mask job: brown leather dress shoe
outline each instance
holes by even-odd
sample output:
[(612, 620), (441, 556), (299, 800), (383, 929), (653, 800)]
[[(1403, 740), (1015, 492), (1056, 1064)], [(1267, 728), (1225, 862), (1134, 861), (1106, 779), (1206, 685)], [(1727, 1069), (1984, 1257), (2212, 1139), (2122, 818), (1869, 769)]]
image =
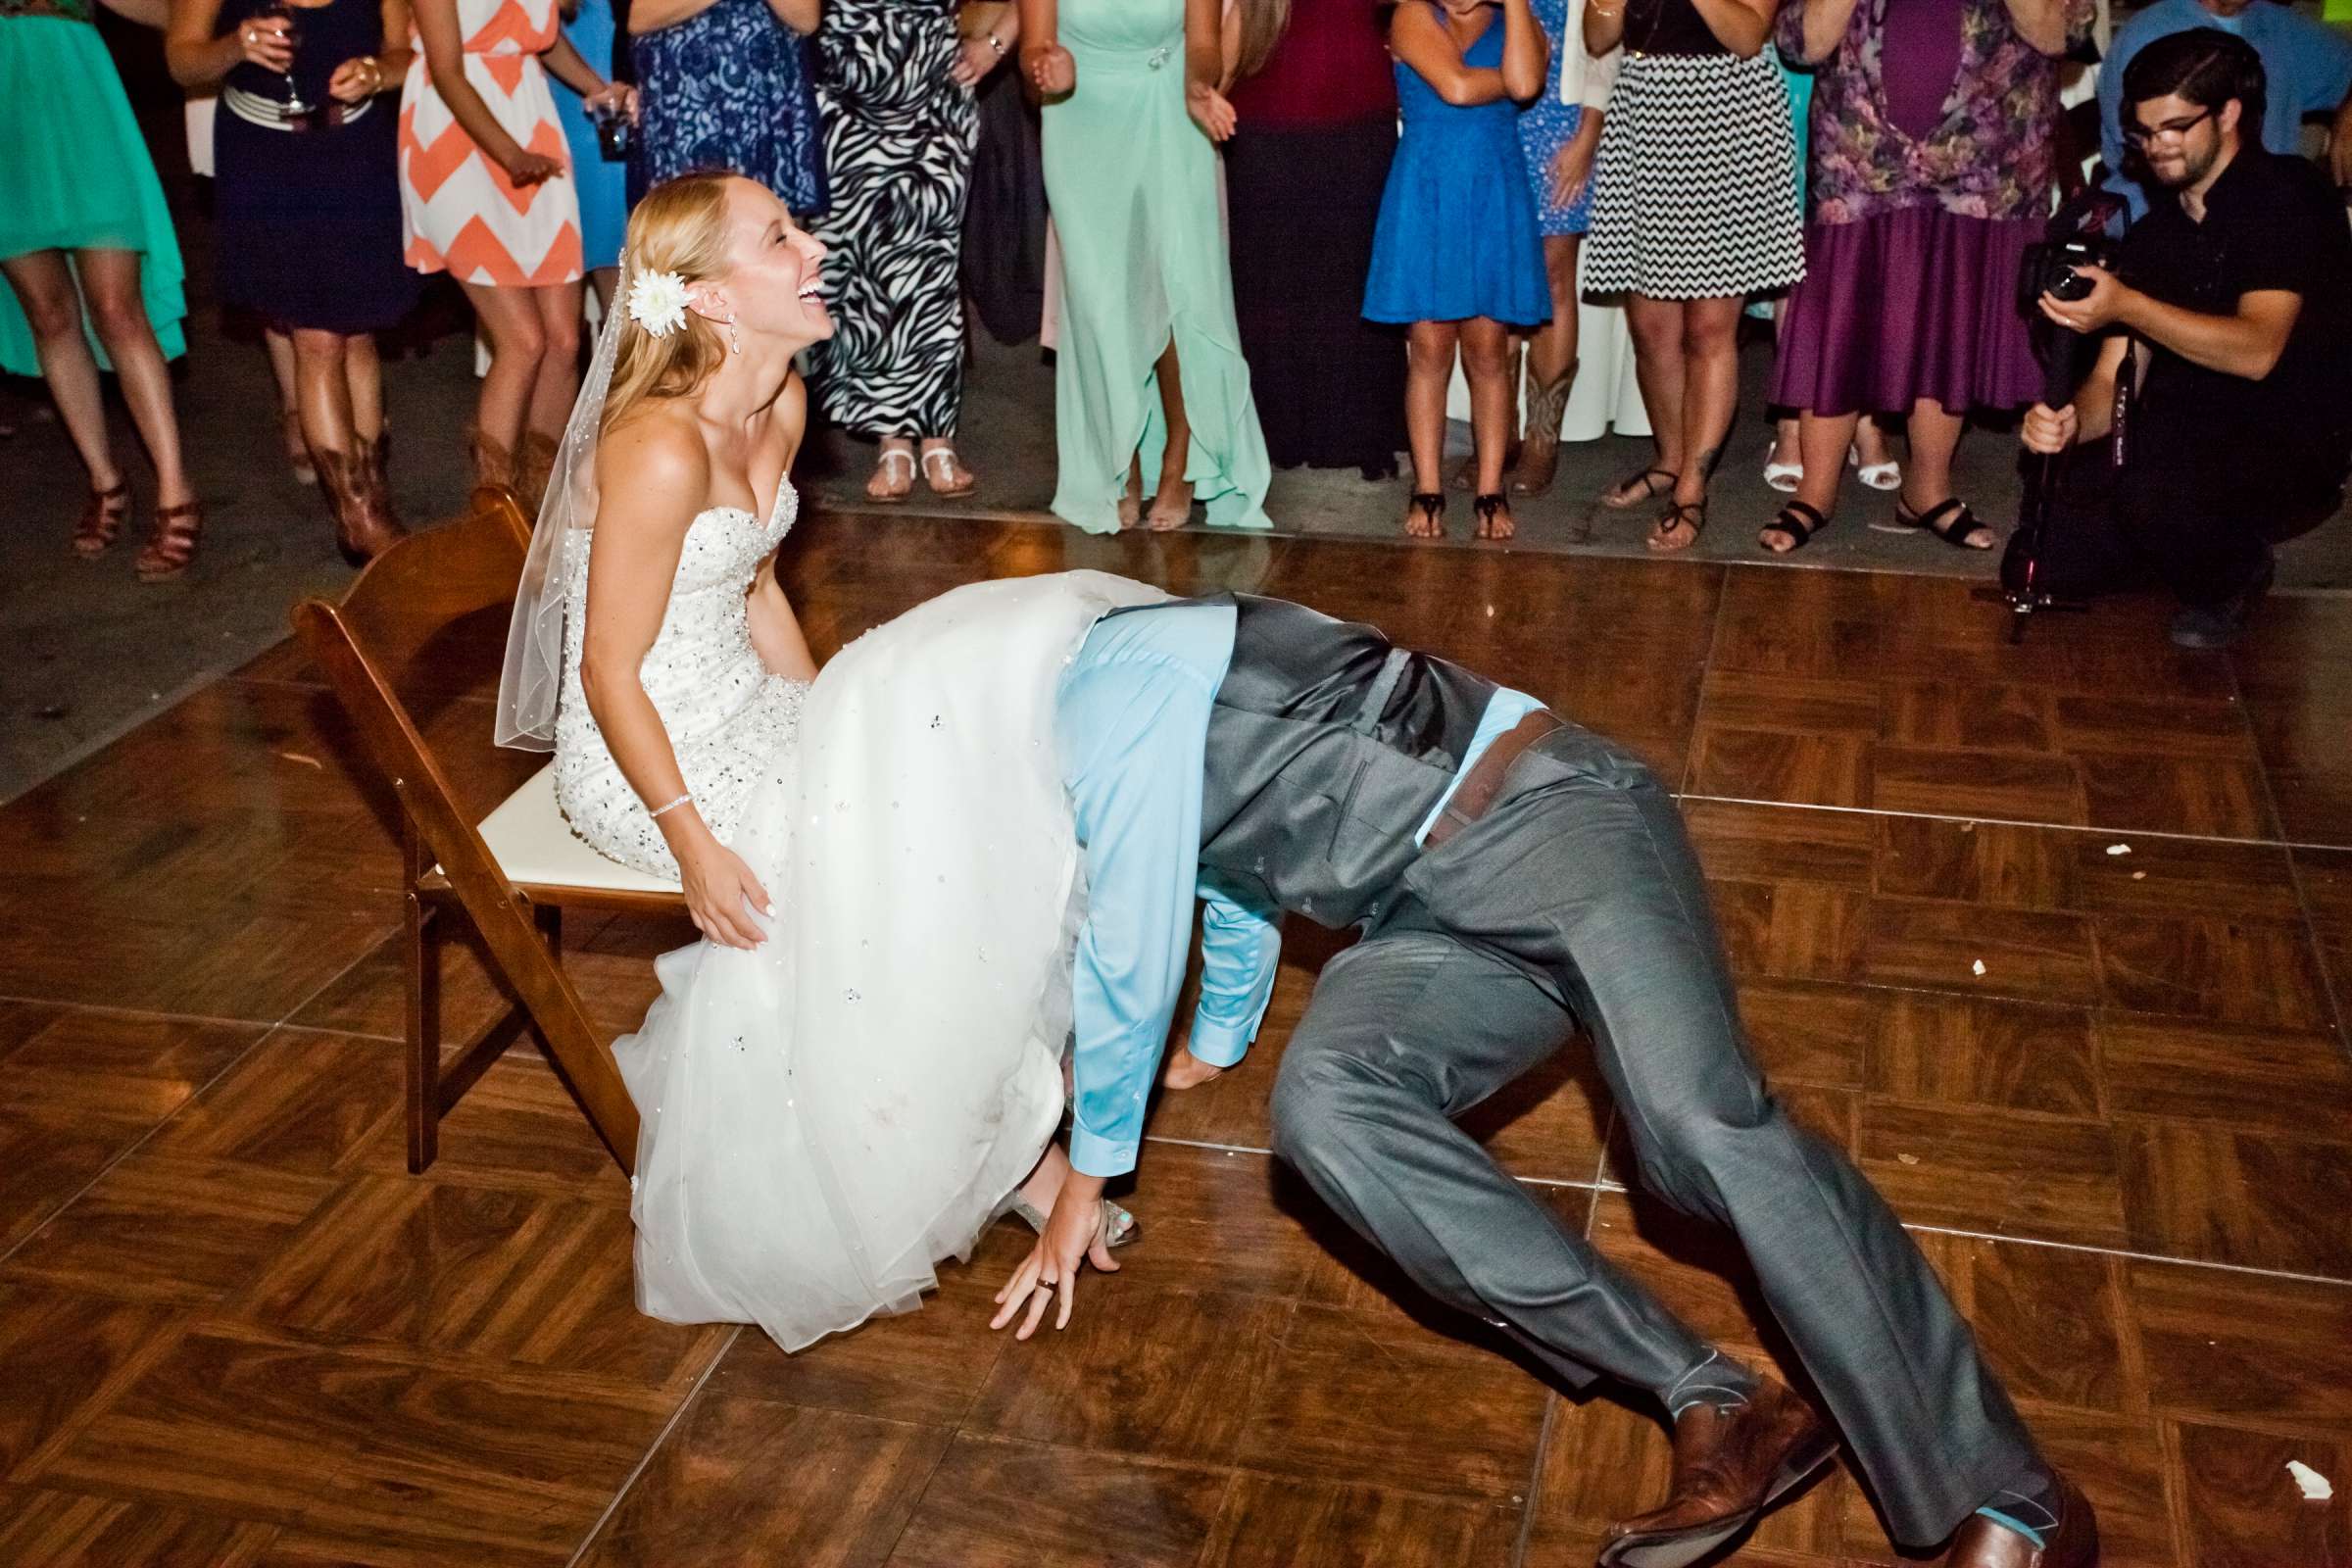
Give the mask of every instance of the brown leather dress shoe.
[(1765, 1377), (1747, 1403), (1728, 1409), (1693, 1404), (1675, 1422), (1673, 1494), (1662, 1507), (1613, 1525), (1597, 1559), (1599, 1568), (1684, 1568), (1725, 1544), (1835, 1456), (1838, 1439), (1802, 1399), (1778, 1381)]
[(2061, 1513), (2057, 1529), (2045, 1536), (2045, 1544), (2036, 1547), (2028, 1537), (1981, 1515), (1972, 1515), (1961, 1527), (1944, 1561), (1945, 1568), (2094, 1568), (2100, 1556), (2095, 1512), (2086, 1497), (2067, 1479), (2060, 1475)]

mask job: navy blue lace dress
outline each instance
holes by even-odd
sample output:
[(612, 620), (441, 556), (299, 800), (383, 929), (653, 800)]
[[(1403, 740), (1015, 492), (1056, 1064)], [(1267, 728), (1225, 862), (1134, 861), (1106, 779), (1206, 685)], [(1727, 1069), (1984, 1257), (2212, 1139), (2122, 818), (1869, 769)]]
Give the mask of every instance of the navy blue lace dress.
[(719, 0), (680, 23), (631, 38), (631, 49), (641, 100), (640, 133), (630, 169), (631, 205), (655, 184), (686, 172), (719, 169), (742, 173), (766, 185), (800, 218), (825, 211), (828, 202), (818, 112), (805, 40), (782, 24), (764, 0)]

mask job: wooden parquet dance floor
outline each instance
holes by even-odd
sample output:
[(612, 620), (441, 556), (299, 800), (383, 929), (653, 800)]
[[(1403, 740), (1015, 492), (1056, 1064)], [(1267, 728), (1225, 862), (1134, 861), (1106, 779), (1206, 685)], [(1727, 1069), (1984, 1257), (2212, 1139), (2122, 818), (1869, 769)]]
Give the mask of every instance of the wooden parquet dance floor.
[[(1286, 1035), (1334, 938), (1299, 935), (1261, 1048), (1241, 1072), (1158, 1107), (1135, 1203), (1148, 1231), (1117, 1279), (1093, 1281), (1070, 1332), (1019, 1348), (986, 1331), (987, 1298), (1023, 1248), (1001, 1228), (924, 1309), (786, 1358), (755, 1331), (663, 1326), (632, 1310), (626, 1188), (546, 1066), (520, 1047), (444, 1123), (440, 1163), (415, 1179), (402, 1166), (395, 849), (386, 803), (316, 675), (285, 646), (0, 811), (0, 1564), (655, 1564), (1427, 1568), (1587, 1563), (1604, 1522), (1662, 1494), (1669, 1447), (1659, 1420), (1606, 1397), (1570, 1401), (1395, 1285), (1268, 1157), (1264, 1100)], [(2281, 598), (2230, 655), (2176, 653), (2153, 603), (2039, 621), (2022, 649), (2004, 644), (2004, 612), (1951, 580), (1192, 535), (1096, 540), (1043, 527), (836, 517), (806, 524), (789, 574), (820, 650), (959, 581), (1078, 565), (1294, 596), (1473, 663), (1635, 745), (1684, 790), (1762, 1058), (1797, 1114), (1849, 1149), (1918, 1231), (2048, 1446), (2097, 1501), (2113, 1565), (2352, 1565), (2352, 600)], [(1573, 1053), (1477, 1116), (1502, 1159), (1709, 1333), (1754, 1357), (1775, 1354), (1740, 1267), (1714, 1240), (1624, 1190), (1611, 1111)], [(1858, 1484), (1839, 1473), (1774, 1517), (1735, 1561), (1818, 1567), (1896, 1561)], [(432, 729), (483, 809), (536, 764), (486, 746), (500, 626), (452, 645)], [(575, 972), (606, 1028), (632, 1027), (680, 925), (574, 922)], [(496, 1001), (463, 951), (447, 974), (453, 1035)], [(2288, 1459), (2334, 1479), (2333, 1501), (2302, 1501)]]

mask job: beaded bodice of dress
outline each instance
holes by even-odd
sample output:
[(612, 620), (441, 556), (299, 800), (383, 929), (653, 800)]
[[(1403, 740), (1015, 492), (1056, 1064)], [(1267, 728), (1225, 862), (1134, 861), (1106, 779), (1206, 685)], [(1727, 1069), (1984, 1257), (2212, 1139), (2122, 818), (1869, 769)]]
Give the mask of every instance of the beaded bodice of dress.
[[(662, 718), (698, 812), (722, 843), (731, 839), (753, 786), (774, 775), (794, 738), (804, 684), (775, 674), (762, 663), (752, 639), (746, 595), (760, 566), (788, 533), (798, 514), (797, 494), (786, 480), (765, 522), (744, 508), (706, 509), (689, 523), (661, 628), (639, 666), (642, 686)], [(644, 803), (621, 775), (587, 706), (580, 674), (587, 585), (586, 529), (568, 551), (564, 667), (556, 737), (559, 799), (575, 832), (612, 859), (659, 874), (675, 875), (675, 864)]]

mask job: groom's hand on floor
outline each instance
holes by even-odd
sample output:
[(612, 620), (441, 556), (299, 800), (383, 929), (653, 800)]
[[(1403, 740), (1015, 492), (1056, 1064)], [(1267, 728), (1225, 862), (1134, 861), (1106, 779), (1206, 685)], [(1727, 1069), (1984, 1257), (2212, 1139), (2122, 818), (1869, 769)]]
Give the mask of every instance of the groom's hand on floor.
[(1088, 1260), (1103, 1272), (1116, 1272), (1120, 1265), (1111, 1257), (1102, 1231), (1102, 1179), (1074, 1172), (1066, 1179), (1042, 1236), (1010, 1279), (995, 1298), (1001, 1307), (990, 1326), (1000, 1330), (1026, 1312), (1014, 1339), (1024, 1342), (1036, 1332), (1049, 1306), (1057, 1302), (1054, 1329), (1065, 1329), (1072, 1313), (1076, 1276)]

